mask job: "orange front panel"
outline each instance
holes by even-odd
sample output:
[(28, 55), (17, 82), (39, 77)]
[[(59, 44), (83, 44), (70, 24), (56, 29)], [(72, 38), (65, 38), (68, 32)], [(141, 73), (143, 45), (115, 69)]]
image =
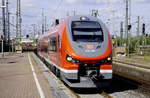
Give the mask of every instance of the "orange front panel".
[(62, 49), (61, 54), (61, 60), (60, 58), (61, 62), (61, 67), (65, 69), (72, 70), (77, 70), (78, 69), (78, 65), (67, 61), (66, 58), (67, 54), (66, 54), (65, 50)]
[(68, 37), (66, 33), (66, 29), (65, 28), (62, 42), (62, 46), (65, 46), (61, 48), (64, 50), (62, 51), (65, 51), (75, 59), (86, 60), (84, 61), (93, 60), (99, 60), (104, 59), (109, 56), (111, 55), (112, 51), (112, 44), (111, 39), (109, 33), (108, 36), (108, 45), (107, 49), (104, 54), (97, 57), (86, 57), (80, 56), (80, 54), (75, 53), (75, 52), (70, 44), (69, 39), (68, 41)]
[[(83, 60), (85, 64), (86, 63), (96, 63), (96, 61), (103, 59), (111, 55), (112, 51), (112, 47), (111, 42), (110, 35), (107, 36), (109, 36), (108, 40), (109, 39), (108, 43), (108, 47), (105, 53), (102, 55), (98, 57), (90, 57), (92, 58), (87, 57), (83, 57), (78, 54), (77, 55), (71, 46), (69, 42), (68, 37), (66, 31), (66, 27), (63, 33), (62, 43), (61, 56), (62, 58), (61, 63), (62, 61), (61, 65), (63, 68), (68, 69), (78, 69), (79, 64), (78, 66), (78, 64), (71, 63), (67, 61), (66, 60), (66, 56), (69, 55), (73, 57), (74, 59)], [(110, 64), (105, 64), (107, 65), (103, 65), (102, 64), (101, 69), (112, 69), (112, 65)]]
[(100, 65), (100, 70), (112, 70), (112, 64), (107, 63), (105, 64)]

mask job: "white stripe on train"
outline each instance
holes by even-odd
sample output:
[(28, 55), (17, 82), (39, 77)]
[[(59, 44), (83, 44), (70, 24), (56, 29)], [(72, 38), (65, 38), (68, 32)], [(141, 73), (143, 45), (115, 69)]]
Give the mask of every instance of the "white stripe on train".
[[(47, 62), (53, 66), (54, 66), (61, 71), (65, 73), (77, 73), (79, 71), (77, 70), (67, 70), (60, 67), (56, 65), (56, 64), (44, 57), (44, 58), (46, 61)], [(112, 73), (114, 71), (110, 70), (100, 70), (100, 73)], [(44, 56), (39, 55), (42, 57)]]

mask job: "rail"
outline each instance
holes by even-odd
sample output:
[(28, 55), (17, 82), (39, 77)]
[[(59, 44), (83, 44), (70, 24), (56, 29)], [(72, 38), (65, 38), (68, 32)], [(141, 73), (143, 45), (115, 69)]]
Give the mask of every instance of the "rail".
[(148, 64), (149, 63), (142, 64), (134, 62), (136, 61), (126, 60), (125, 59), (121, 60), (123, 59), (113, 58), (113, 63), (117, 62), (120, 63), (134, 66), (143, 68), (150, 69), (150, 63)]
[(143, 84), (147, 84), (150, 85), (150, 76), (149, 78), (150, 72), (150, 63), (146, 62), (142, 64), (143, 63), (139, 63), (139, 61), (136, 62), (131, 60), (127, 60), (123, 59), (113, 58), (113, 72), (118, 75), (124, 77), (138, 82)]

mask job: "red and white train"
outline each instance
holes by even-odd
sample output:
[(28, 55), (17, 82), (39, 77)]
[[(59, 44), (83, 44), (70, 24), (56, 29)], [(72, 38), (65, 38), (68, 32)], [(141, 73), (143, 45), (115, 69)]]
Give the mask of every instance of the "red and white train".
[(100, 86), (106, 86), (111, 82), (112, 78), (112, 48), (112, 44), (110, 35), (108, 30), (102, 21), (94, 17), (90, 16), (72, 16), (74, 17), (69, 17), (65, 19), (56, 26), (52, 28), (51, 29), (48, 33), (41, 36), (38, 40), (38, 53), (40, 57), (48, 63), (51, 70), (62, 80), (71, 87), (75, 87), (88, 88)]

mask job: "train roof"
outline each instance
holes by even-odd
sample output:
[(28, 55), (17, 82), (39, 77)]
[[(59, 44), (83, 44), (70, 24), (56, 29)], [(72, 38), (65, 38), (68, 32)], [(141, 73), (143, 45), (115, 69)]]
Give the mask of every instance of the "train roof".
[[(78, 15), (74, 16), (70, 16), (64, 19), (60, 22), (60, 24), (64, 22), (69, 22), (82, 20), (80, 21), (98, 21), (102, 23), (103, 22), (99, 19), (93, 16), (81, 15)], [(48, 37), (52, 34), (54, 33), (52, 32), (55, 32), (59, 26), (60, 25), (55, 25), (51, 27), (49, 31), (39, 37), (39, 39), (42, 39)]]

